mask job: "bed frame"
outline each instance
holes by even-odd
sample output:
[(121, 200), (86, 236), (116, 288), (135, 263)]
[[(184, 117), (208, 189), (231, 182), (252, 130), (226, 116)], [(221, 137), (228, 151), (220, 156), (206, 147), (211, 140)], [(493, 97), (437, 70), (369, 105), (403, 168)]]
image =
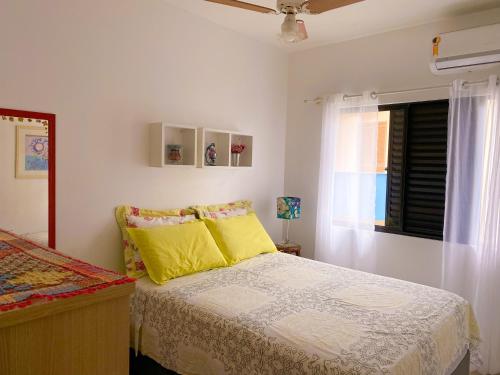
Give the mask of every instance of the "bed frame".
[[(171, 370), (166, 369), (152, 359), (139, 353), (140, 354), (136, 357), (134, 352), (131, 348), (130, 353), (130, 375), (179, 375)], [(470, 353), (468, 350), (463, 359), (451, 375), (469, 375), (470, 367)]]
[(136, 356), (134, 350), (130, 348), (129, 375), (178, 375), (176, 372), (166, 369), (159, 364), (148, 356), (144, 356), (139, 352), (138, 356)]

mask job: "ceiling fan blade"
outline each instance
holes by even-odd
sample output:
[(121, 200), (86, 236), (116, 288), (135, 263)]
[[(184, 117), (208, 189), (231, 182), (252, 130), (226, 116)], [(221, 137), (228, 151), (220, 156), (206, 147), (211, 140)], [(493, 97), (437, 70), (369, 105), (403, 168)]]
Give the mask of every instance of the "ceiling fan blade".
[(310, 0), (303, 3), (303, 8), (307, 12), (311, 14), (319, 14), (331, 10), (345, 6), (360, 2), (365, 0)]
[(299, 28), (300, 41), (302, 41), (308, 38), (308, 35), (305, 24), (303, 20), (298, 20), (296, 21)]
[(269, 13), (276, 14), (277, 12), (273, 9), (241, 1), (233, 0), (204, 0), (206, 1), (220, 4), (233, 7), (249, 10), (262, 13)]

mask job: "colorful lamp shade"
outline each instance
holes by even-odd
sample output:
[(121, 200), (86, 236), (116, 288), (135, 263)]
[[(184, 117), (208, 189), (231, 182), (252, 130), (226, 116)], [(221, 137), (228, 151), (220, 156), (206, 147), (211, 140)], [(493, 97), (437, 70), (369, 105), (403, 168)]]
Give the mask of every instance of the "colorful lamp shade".
[(301, 199), (297, 197), (277, 197), (277, 218), (289, 220), (294, 219), (299, 219), (301, 214)]

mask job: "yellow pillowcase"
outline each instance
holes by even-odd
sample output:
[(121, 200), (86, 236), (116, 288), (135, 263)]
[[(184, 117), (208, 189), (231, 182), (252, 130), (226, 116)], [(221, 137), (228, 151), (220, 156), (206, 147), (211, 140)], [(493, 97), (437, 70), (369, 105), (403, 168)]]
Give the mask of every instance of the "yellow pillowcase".
[(206, 218), (203, 219), (228, 263), (232, 265), (241, 261), (255, 256), (262, 253), (267, 253), (276, 252), (277, 250), (275, 245), (254, 213), (251, 213), (247, 215), (215, 220)]
[(201, 220), (189, 223), (177, 225), (146, 228), (126, 228), (128, 233), (138, 248), (150, 277), (156, 284), (162, 284), (171, 279), (185, 275), (219, 267), (225, 267), (227, 263), (207, 228)]
[(115, 215), (122, 234), (126, 272), (129, 277), (139, 278), (147, 275), (144, 264), (136, 247), (131, 240), (126, 229), (128, 226), (127, 216), (131, 215), (139, 217), (161, 217), (165, 216), (184, 217), (195, 214), (195, 210), (185, 209), (152, 210), (134, 207), (126, 205), (116, 207)]

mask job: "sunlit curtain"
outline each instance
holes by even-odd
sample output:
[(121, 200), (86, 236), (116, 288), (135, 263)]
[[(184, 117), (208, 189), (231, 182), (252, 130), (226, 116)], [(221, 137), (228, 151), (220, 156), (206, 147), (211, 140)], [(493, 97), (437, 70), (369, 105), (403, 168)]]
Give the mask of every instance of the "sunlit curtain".
[(497, 84), (497, 76), (491, 76), (487, 87), (466, 85), (461, 81), (455, 81), (451, 90), (450, 101), (448, 145), (448, 168), (446, 192), (443, 257), (442, 287), (462, 296), (471, 302), (480, 326), (481, 336), (482, 373), (496, 374), (500, 372), (500, 117), (500, 89)]
[(361, 266), (362, 263), (366, 265), (366, 257), (370, 255), (374, 229), (377, 161), (378, 103), (367, 91), (361, 98), (345, 98), (342, 93), (329, 98), (324, 105), (323, 114), (320, 166), (315, 254), (316, 259), (338, 265), (354, 268), (370, 269), (368, 261), (368, 266)]

